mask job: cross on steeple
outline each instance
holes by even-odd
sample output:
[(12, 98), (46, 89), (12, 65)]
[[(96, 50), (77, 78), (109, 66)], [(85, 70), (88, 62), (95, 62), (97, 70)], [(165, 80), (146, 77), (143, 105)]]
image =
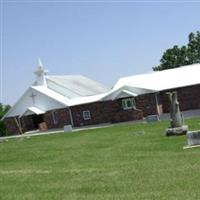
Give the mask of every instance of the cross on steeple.
[(36, 75), (36, 80), (35, 85), (39, 85), (43, 86), (41, 85), (45, 86), (46, 84), (46, 78), (45, 74), (46, 76), (48, 72), (48, 70), (44, 69), (41, 59), (39, 57), (38, 62), (38, 67), (36, 71), (34, 72)]
[(41, 59), (39, 57), (38, 62), (38, 67), (36, 71), (34, 73), (39, 77), (46, 75), (48, 72), (48, 70), (44, 69)]
[(32, 92), (32, 93), (30, 97), (32, 98), (33, 104), (35, 104), (35, 98), (37, 95)]

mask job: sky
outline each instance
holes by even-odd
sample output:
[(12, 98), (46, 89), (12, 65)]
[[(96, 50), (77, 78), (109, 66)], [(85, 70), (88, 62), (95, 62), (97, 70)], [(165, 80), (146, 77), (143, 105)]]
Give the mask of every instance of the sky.
[(0, 45), (0, 62), (1, 68), (0, 73), (0, 85), (1, 83), (0, 103), (13, 105), (29, 86), (34, 82), (35, 78), (34, 72), (38, 65), (38, 57), (40, 57), (45, 68), (49, 70), (49, 75), (61, 75), (80, 74), (100, 82), (110, 87), (114, 85), (120, 77), (144, 73), (152, 71), (152, 68), (158, 65), (164, 51), (174, 45), (186, 45), (188, 41), (188, 33), (200, 30), (200, 1), (113, 1), (109, 0), (87, 1), (63, 1), (39, 1), (1, 0), (0, 19), (1, 24), (0, 29), (1, 36)]

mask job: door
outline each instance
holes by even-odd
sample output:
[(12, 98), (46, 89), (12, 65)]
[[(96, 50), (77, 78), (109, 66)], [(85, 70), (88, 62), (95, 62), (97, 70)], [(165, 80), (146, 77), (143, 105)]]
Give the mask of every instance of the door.
[(39, 128), (38, 125), (43, 122), (44, 122), (43, 117), (43, 115), (32, 115), (33, 127), (33, 128), (38, 129)]

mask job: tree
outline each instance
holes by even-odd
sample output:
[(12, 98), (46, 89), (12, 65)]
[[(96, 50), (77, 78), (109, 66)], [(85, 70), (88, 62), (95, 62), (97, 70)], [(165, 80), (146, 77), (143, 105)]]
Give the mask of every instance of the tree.
[(1, 121), (2, 117), (6, 114), (11, 107), (10, 105), (3, 105), (1, 102), (0, 104), (0, 136), (5, 136), (6, 134), (6, 129), (5, 125), (3, 121)]
[(185, 46), (179, 47), (176, 45), (172, 48), (166, 50), (163, 55), (160, 61), (161, 64), (159, 66), (153, 67), (154, 72), (155, 71), (159, 71), (167, 69), (176, 68), (182, 66), (191, 64), (196, 63), (200, 63), (200, 32), (198, 31), (197, 30), (196, 34), (192, 33), (190, 33), (188, 37), (189, 41), (189, 43)]
[(189, 34), (188, 52), (188, 59), (191, 61), (189, 62), (196, 63), (200, 63), (200, 33), (198, 30), (196, 34), (192, 33)]

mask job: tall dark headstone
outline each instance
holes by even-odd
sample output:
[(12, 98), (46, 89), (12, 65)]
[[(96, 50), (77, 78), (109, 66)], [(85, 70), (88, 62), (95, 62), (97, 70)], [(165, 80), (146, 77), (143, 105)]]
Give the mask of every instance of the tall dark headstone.
[(170, 108), (171, 127), (170, 127), (166, 130), (166, 134), (167, 136), (180, 135), (186, 134), (188, 130), (188, 126), (184, 124), (184, 121), (182, 113), (180, 112), (179, 101), (178, 103), (177, 92), (175, 91), (173, 92), (171, 92), (167, 93), (169, 98)]

